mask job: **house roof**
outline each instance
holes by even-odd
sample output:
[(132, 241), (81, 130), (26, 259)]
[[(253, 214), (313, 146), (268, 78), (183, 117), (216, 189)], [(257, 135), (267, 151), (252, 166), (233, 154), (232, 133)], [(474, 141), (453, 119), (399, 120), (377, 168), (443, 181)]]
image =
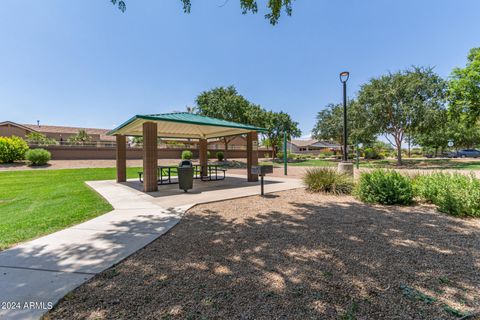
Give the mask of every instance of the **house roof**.
[(87, 134), (92, 135), (99, 135), (101, 140), (105, 140), (112, 141), (115, 139), (112, 137), (107, 135), (109, 129), (90, 128), (74, 127), (61, 126), (43, 125), (23, 124), (23, 126), (35, 131), (43, 133), (51, 133), (71, 135), (72, 134), (77, 134), (81, 130), (85, 130)]
[(187, 113), (165, 113), (167, 114), (136, 115), (118, 127), (107, 133), (110, 135), (120, 134), (127, 135), (135, 135), (139, 136), (143, 134), (142, 124), (146, 122), (155, 122), (161, 124), (157, 126), (157, 134), (159, 137), (184, 138), (202, 138), (206, 139), (227, 136), (237, 135), (254, 131), (265, 131), (265, 129), (253, 126), (195, 114)]
[(2, 121), (4, 122), (0, 122), (0, 126), (7, 125), (9, 125), (21, 128), (28, 131), (36, 131), (36, 130), (31, 128), (26, 125), (19, 124), (11, 121)]
[(296, 146), (299, 147), (309, 147), (330, 148), (337, 148), (341, 146), (335, 142), (329, 141), (324, 141), (312, 139), (302, 139), (300, 140), (291, 140), (291, 144)]

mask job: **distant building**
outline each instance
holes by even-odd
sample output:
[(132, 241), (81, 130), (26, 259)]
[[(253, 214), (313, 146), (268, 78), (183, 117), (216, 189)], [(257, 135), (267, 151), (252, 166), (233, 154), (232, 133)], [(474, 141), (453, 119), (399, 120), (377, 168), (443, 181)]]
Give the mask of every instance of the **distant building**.
[[(77, 134), (81, 130), (85, 130), (86, 132), (91, 138), (91, 143), (107, 143), (110, 145), (115, 142), (115, 137), (106, 135), (111, 129), (86, 128), (44, 125), (20, 124), (10, 121), (0, 122), (0, 136), (17, 136), (25, 139), (30, 132), (35, 132), (43, 134), (47, 137), (59, 141), (68, 141), (69, 137)], [(175, 139), (161, 138), (158, 142), (172, 148), (198, 148), (198, 140), (192, 139)], [(246, 150), (246, 138), (242, 136), (228, 137), (228, 150)], [(218, 150), (224, 150), (225, 146), (223, 137), (219, 139), (212, 139), (208, 140), (209, 149)]]
[(287, 143), (287, 147), (290, 152), (295, 153), (310, 153), (317, 154), (317, 153), (330, 151), (337, 152), (341, 152), (342, 146), (336, 142), (330, 141), (324, 141), (312, 139), (305, 140), (292, 140)]
[(35, 132), (43, 134), (49, 138), (59, 141), (67, 141), (69, 137), (77, 134), (81, 130), (85, 130), (90, 137), (92, 142), (115, 142), (115, 137), (106, 135), (111, 130), (107, 129), (87, 128), (59, 126), (25, 124), (20, 124), (10, 121), (4, 121), (0, 123), (0, 136), (16, 136), (24, 138), (31, 132)]

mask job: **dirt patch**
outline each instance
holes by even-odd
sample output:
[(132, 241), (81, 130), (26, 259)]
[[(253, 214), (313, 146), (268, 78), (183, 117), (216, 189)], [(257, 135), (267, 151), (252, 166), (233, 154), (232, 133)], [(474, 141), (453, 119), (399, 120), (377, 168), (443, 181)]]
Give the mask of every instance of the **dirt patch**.
[(457, 219), (440, 214), (430, 207), (389, 207), (364, 205), (349, 197), (337, 197), (307, 193), (301, 189), (279, 193), (264, 199), (258, 196), (197, 206), (171, 231), (118, 265), (102, 273), (71, 293), (52, 311), (47, 315), (49, 319), (452, 319), (480, 309), (480, 221)]

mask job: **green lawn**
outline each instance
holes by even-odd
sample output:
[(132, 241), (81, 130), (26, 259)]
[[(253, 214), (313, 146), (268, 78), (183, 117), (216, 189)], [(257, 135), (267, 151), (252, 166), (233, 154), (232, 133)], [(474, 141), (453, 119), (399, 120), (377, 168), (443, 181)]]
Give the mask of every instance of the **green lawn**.
[[(402, 168), (409, 169), (425, 169), (436, 170), (449, 169), (472, 170), (480, 170), (480, 160), (470, 160), (446, 159), (408, 159), (403, 161), (403, 165)], [(359, 166), (366, 168), (396, 168), (396, 159), (386, 159), (384, 160), (361, 161)]]
[[(337, 166), (338, 161), (328, 160), (316, 160), (310, 159), (312, 160), (307, 160), (302, 162), (290, 163), (288, 163), (288, 166), (311, 166), (328, 167)], [(266, 161), (268, 162), (262, 162), (259, 164), (266, 165), (273, 165), (276, 167), (283, 167), (283, 163), (278, 163), (276, 162), (274, 163), (270, 161)]]
[[(57, 231), (90, 219), (112, 210), (111, 205), (86, 185), (83, 181), (115, 179), (115, 168), (93, 168), (91, 169), (40, 170), (0, 172), (0, 251), (17, 243)], [(128, 168), (127, 173), (129, 178), (137, 177), (138, 168)]]
[[(408, 159), (403, 161), (403, 166), (399, 168), (408, 169), (425, 169), (436, 170), (449, 169), (472, 170), (480, 170), (480, 160), (471, 160), (447, 159)], [(360, 160), (360, 168), (381, 168), (392, 169), (397, 168), (395, 159), (386, 159), (382, 160)], [(332, 160), (321, 159), (317, 160), (308, 160), (301, 162), (293, 163), (289, 163), (288, 166), (305, 166), (312, 167), (316, 166), (325, 167), (332, 167), (337, 166), (339, 160)], [(260, 164), (272, 164), (276, 167), (282, 167), (284, 163), (274, 163), (270, 162), (263, 162)]]

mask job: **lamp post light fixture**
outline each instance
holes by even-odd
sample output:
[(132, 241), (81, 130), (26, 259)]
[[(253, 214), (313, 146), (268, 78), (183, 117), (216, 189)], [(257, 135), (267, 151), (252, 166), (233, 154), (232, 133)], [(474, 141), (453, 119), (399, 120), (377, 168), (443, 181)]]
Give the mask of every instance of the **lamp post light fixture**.
[(339, 78), (340, 76), (340, 81), (343, 85), (343, 150), (342, 159), (343, 163), (348, 161), (347, 140), (347, 93), (346, 84), (348, 80), (350, 75), (348, 71), (345, 71), (340, 73)]
[(343, 147), (342, 162), (338, 166), (339, 171), (345, 173), (353, 175), (353, 163), (348, 163), (348, 156), (347, 143), (348, 139), (347, 122), (347, 89), (346, 84), (349, 78), (350, 74), (348, 71), (344, 71), (339, 74), (340, 81), (343, 85)]

